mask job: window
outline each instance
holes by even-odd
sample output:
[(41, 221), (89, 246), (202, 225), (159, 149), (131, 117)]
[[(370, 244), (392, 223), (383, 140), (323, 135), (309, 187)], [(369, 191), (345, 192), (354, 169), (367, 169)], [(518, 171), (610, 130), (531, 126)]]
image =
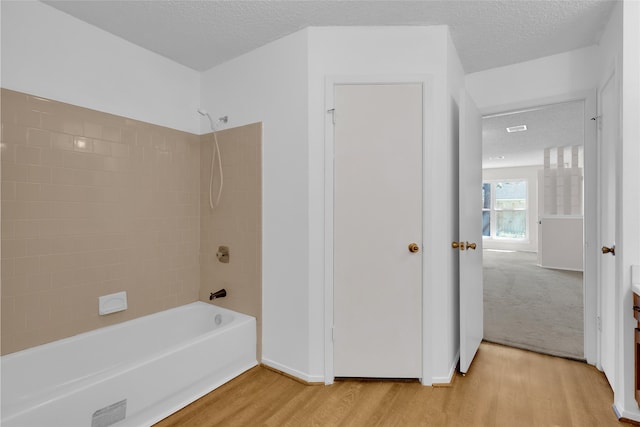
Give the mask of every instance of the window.
[(524, 180), (515, 180), (513, 181), (496, 181), (484, 182), (482, 186), (482, 204), (483, 236), (487, 238), (512, 239), (525, 239), (528, 237), (527, 222), (527, 182)]

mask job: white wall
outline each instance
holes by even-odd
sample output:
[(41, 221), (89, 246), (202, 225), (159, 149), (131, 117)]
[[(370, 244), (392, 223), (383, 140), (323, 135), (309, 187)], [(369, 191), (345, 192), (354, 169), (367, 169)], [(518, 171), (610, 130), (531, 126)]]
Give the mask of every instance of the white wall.
[(597, 61), (596, 76), (596, 80), (600, 86), (609, 75), (613, 67), (622, 67), (622, 3), (620, 2), (613, 9), (607, 25), (600, 40), (596, 54)]
[(521, 63), (492, 69), (466, 75), (467, 89), (483, 113), (487, 113), (508, 110), (510, 106), (516, 106), (530, 101), (556, 97), (562, 95), (594, 88), (600, 66), (598, 59), (598, 46), (593, 46)]
[[(202, 84), (202, 106), (210, 111), (213, 117), (228, 114), (231, 126), (260, 121), (264, 123), (263, 152), (263, 362), (308, 381), (323, 381), (325, 365), (324, 268), (324, 211), (325, 77), (330, 76), (377, 76), (391, 80), (398, 76), (431, 74), (435, 77), (434, 98), (441, 106), (449, 103), (448, 83), (457, 89), (464, 79), (455, 51), (447, 51), (447, 27), (421, 27), (339, 28), (310, 28), (281, 39), (203, 73)], [(445, 226), (432, 226), (435, 237), (425, 244), (434, 246), (424, 251), (436, 254), (428, 266), (436, 266), (425, 275), (428, 291), (437, 296), (429, 299), (434, 309), (428, 311), (438, 322), (428, 324), (434, 331), (436, 343), (427, 348), (439, 360), (434, 360), (435, 377), (445, 379), (451, 370), (457, 350), (456, 325), (452, 325), (452, 316), (441, 302), (446, 297), (448, 305), (457, 305), (456, 284), (451, 276), (454, 252), (436, 250), (451, 241), (450, 208), (455, 192), (450, 180), (448, 185), (437, 186), (430, 196), (439, 202), (431, 223), (444, 222)], [(440, 125), (451, 120), (449, 110), (440, 108), (430, 117), (433, 141), (452, 141), (451, 126)], [(453, 143), (428, 146), (437, 162), (454, 163)], [(452, 55), (451, 63), (459, 66), (449, 83), (446, 72), (447, 55)]]
[[(463, 81), (462, 67), (448, 38), (448, 29), (444, 27), (332, 27), (334, 28), (309, 28), (309, 217), (310, 357), (310, 375), (315, 378), (323, 375), (324, 322), (322, 301), (324, 289), (324, 162), (326, 109), (331, 107), (325, 104), (325, 78), (351, 76), (376, 77), (383, 81), (391, 81), (402, 76), (430, 75), (434, 77), (433, 99), (436, 107), (431, 115), (426, 116), (428, 129), (432, 132), (428, 137), (427, 158), (429, 163), (425, 165), (427, 205), (425, 234), (431, 237), (424, 241), (424, 253), (430, 254), (424, 272), (425, 294), (425, 325), (433, 342), (425, 344), (427, 364), (432, 372), (425, 372), (425, 382), (447, 382), (457, 355), (457, 283), (453, 274), (456, 253), (439, 249), (450, 244), (454, 227), (452, 211), (457, 202), (455, 179), (455, 169), (448, 168), (450, 175), (446, 180), (436, 175), (435, 163), (457, 166), (457, 133), (453, 136), (451, 107), (453, 103), (450, 91), (456, 95)], [(448, 60), (456, 70), (447, 75)], [(438, 209), (430, 209), (433, 200), (437, 200)]]
[[(623, 83), (622, 92), (622, 152), (621, 209), (620, 224), (616, 244), (620, 246), (620, 258), (616, 257), (618, 274), (621, 289), (618, 312), (621, 317), (618, 340), (620, 350), (616, 363), (622, 368), (617, 371), (616, 382), (618, 386), (614, 393), (615, 406), (624, 417), (640, 421), (640, 411), (634, 397), (634, 349), (633, 336), (636, 323), (630, 312), (632, 304), (630, 269), (632, 265), (640, 265), (640, 191), (640, 138), (640, 64), (640, 1), (624, 1), (622, 22), (624, 46), (623, 50), (622, 79)], [(618, 20), (612, 25), (619, 25)]]
[(263, 362), (276, 368), (310, 381), (319, 380), (309, 376), (309, 316), (311, 302), (309, 296), (308, 162), (307, 101), (307, 29), (273, 42), (203, 73), (201, 94), (202, 105), (215, 118), (228, 114), (229, 122), (225, 126), (231, 127), (263, 121), (262, 217), (263, 225), (262, 255), (263, 335)]
[(583, 246), (578, 243), (583, 242), (584, 226), (583, 217), (577, 216), (551, 216), (542, 219), (542, 223), (538, 261), (540, 266), (546, 268), (575, 271), (583, 271), (584, 267), (584, 257)]
[(200, 133), (200, 119), (196, 111), (199, 106), (199, 93), (200, 77), (199, 73), (92, 26), (38, 1), (1, 1), (2, 15), (1, 29), (2, 33), (2, 87), (30, 94), (193, 133)]
[(483, 169), (483, 181), (523, 179), (527, 180), (527, 190), (529, 199), (527, 223), (529, 232), (529, 237), (527, 241), (515, 241), (495, 239), (483, 239), (484, 249), (495, 249), (537, 252), (538, 248), (538, 171), (542, 170), (542, 166), (529, 166), (527, 167), (497, 168), (487, 169)]

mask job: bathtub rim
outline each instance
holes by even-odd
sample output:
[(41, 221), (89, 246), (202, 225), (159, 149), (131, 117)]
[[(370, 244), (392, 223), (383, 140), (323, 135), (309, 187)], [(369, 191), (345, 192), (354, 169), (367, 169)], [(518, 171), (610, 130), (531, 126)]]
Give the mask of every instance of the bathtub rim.
[[(35, 353), (47, 347), (55, 347), (80, 340), (84, 337), (96, 335), (106, 331), (117, 330), (125, 328), (127, 323), (139, 321), (147, 321), (156, 317), (169, 315), (173, 312), (187, 311), (190, 307), (201, 307), (233, 315), (234, 319), (231, 323), (179, 342), (155, 352), (150, 353), (143, 358), (138, 357), (116, 363), (89, 375), (82, 376), (56, 386), (52, 386), (33, 394), (31, 399), (17, 399), (6, 406), (2, 404), (0, 423), (8, 422), (26, 413), (78, 392), (85, 390), (97, 383), (105, 381), (127, 372), (132, 371), (146, 364), (176, 353), (192, 345), (209, 339), (215, 335), (243, 327), (246, 323), (252, 323), (256, 332), (256, 321), (255, 317), (201, 301), (196, 301), (187, 304), (99, 328), (2, 356), (0, 361), (15, 359), (25, 354)], [(245, 366), (234, 370), (232, 374), (224, 376), (223, 380), (215, 381), (216, 385), (208, 390), (203, 386), (201, 395), (194, 398), (184, 398), (173, 403), (173, 396), (165, 400), (177, 407), (154, 422), (159, 421), (176, 411), (258, 364), (254, 351), (253, 360)], [(0, 393), (3, 403), (6, 394), (4, 386), (0, 382)], [(213, 373), (194, 384), (194, 386), (215, 377)], [(181, 396), (185, 390), (179, 390), (175, 396)]]
[[(5, 360), (10, 360), (24, 354), (34, 353), (45, 347), (57, 347), (66, 343), (75, 341), (87, 336), (96, 335), (101, 332), (109, 330), (115, 330), (124, 328), (128, 322), (135, 322), (162, 316), (171, 312), (184, 310), (191, 306), (196, 307), (214, 307), (219, 310), (225, 311), (229, 314), (236, 315), (240, 318), (245, 317), (255, 319), (253, 316), (226, 308), (213, 304), (206, 303), (202, 301), (195, 301), (189, 303), (130, 319), (124, 320), (114, 324), (104, 326), (94, 329), (69, 336), (14, 352), (5, 354), (0, 356), (0, 361)], [(203, 334), (191, 339), (196, 339), (200, 337), (215, 332), (218, 328)], [(188, 342), (188, 340), (181, 342)]]

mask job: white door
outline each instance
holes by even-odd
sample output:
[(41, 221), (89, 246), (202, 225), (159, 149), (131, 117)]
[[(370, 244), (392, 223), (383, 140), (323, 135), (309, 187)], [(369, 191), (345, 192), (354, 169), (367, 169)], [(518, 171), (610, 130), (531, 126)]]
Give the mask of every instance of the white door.
[(418, 84), (335, 85), (334, 177), (334, 376), (343, 377), (421, 378), (421, 250), (412, 253), (408, 247), (413, 243), (420, 248), (422, 231), (422, 85)]
[(599, 224), (600, 244), (603, 248), (603, 253), (599, 260), (600, 312), (600, 360), (601, 366), (611, 386), (615, 388), (615, 320), (616, 314), (615, 291), (615, 263), (614, 252), (608, 252), (606, 248), (613, 248), (615, 244), (616, 222), (616, 157), (618, 149), (618, 129), (619, 125), (618, 102), (618, 93), (615, 76), (613, 73), (600, 90), (599, 133), (599, 198), (598, 202), (600, 223)]
[(482, 259), (482, 200), (481, 196), (482, 182), (482, 119), (473, 101), (463, 88), (460, 95), (459, 134), (459, 238), (453, 245), (455, 250), (459, 250), (460, 294), (460, 372), (467, 372), (483, 338), (483, 282)]

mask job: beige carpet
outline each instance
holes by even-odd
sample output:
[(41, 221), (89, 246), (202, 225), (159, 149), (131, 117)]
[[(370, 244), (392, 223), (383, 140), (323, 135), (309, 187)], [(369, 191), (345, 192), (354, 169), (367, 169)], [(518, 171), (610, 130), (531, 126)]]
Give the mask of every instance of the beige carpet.
[(484, 338), (488, 341), (548, 354), (582, 360), (584, 356), (583, 329), (583, 281), (581, 272), (546, 269), (536, 266), (536, 253), (520, 252), (501, 252), (486, 250), (483, 252), (484, 288)]

